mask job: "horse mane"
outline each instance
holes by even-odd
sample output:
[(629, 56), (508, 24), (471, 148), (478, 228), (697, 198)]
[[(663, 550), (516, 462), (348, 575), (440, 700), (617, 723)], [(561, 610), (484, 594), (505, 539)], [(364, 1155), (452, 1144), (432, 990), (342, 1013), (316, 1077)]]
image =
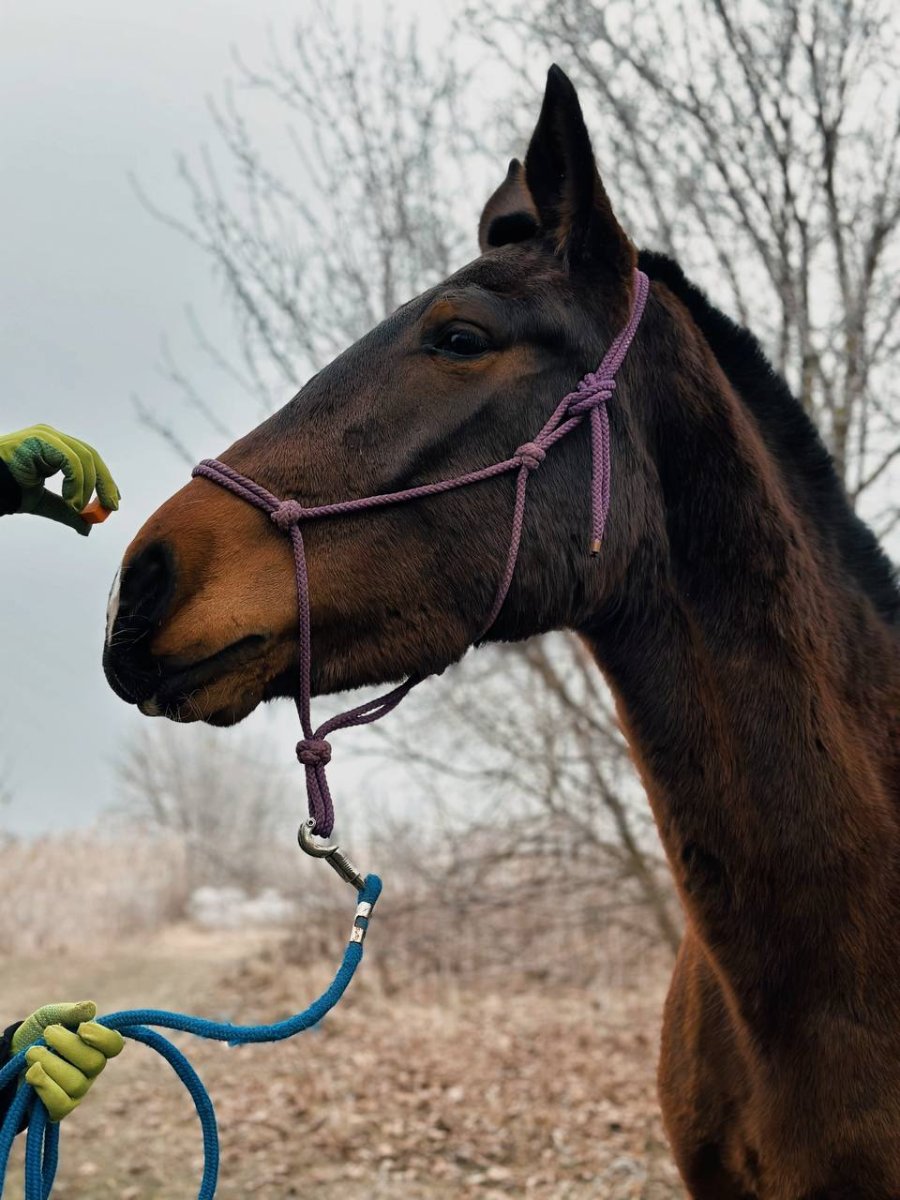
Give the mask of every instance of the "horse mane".
[(812, 420), (767, 358), (757, 337), (713, 306), (703, 291), (688, 280), (679, 264), (660, 252), (640, 251), (639, 267), (652, 279), (663, 283), (685, 306), (735, 390), (754, 419), (770, 452), (775, 458), (792, 498), (814, 525), (824, 545), (831, 550), (885, 620), (892, 625), (900, 624), (900, 596), (895, 569), (870, 528), (854, 513), (831, 456)]

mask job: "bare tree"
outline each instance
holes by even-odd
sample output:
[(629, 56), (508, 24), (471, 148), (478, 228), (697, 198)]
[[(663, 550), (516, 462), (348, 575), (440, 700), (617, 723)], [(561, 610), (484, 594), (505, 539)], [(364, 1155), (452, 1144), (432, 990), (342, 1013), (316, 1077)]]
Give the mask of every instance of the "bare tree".
[[(238, 318), (242, 362), (224, 366), (234, 381), (256, 396), (294, 389), (298, 376), (321, 365), (405, 300), (448, 274), (474, 250), (474, 232), (483, 197), (493, 188), (497, 155), (480, 150), (469, 121), (468, 77), (451, 55), (423, 52), (414, 23), (402, 27), (388, 15), (376, 29), (348, 28), (323, 7), (318, 18), (297, 28), (287, 54), (275, 47), (265, 72), (238, 62), (240, 84), (278, 101), (293, 123), (289, 141), (298, 155), (293, 164), (272, 166), (262, 153), (232, 91), (213, 114), (237, 189), (227, 190), (209, 154), (179, 165), (192, 209), (189, 221), (163, 217), (204, 250), (225, 282)], [(530, 862), (533, 895), (554, 896), (553, 911), (571, 916), (559, 897), (581, 877), (597, 906), (597, 887), (605, 889), (622, 926), (639, 907), (642, 938), (677, 945), (678, 927), (651, 825), (602, 685), (580, 644), (559, 638), (522, 649), (488, 650), (465, 664), (435, 702), (450, 704), (439, 718), (448, 738), (421, 737), (421, 726), (437, 716), (428, 701), (414, 702), (384, 730), (380, 745), (408, 774), (408, 788), (449, 779), (492, 797), (489, 811), (474, 810), (442, 827), (442, 849), (432, 845), (428, 885), (446, 898), (451, 881), (458, 908), (485, 918), (505, 906), (520, 884), (522, 863)], [(204, 415), (210, 408), (169, 358), (167, 370), (186, 401)], [(455, 735), (477, 748), (462, 773), (456, 765)], [(172, 446), (180, 442), (170, 420), (144, 413)], [(421, 891), (412, 856), (412, 878), (398, 857), (393, 875)], [(416, 827), (419, 841), (438, 816), (434, 803)], [(482, 886), (462, 886), (477, 870)], [(534, 706), (521, 704), (522, 694), (538, 697)]]
[(776, 366), (821, 426), (852, 501), (862, 503), (882, 536), (900, 524), (896, 485), (900, 463), (900, 385), (894, 365), (900, 349), (900, 88), (896, 68), (900, 46), (900, 16), (890, 0), (678, 0), (662, 5), (650, 0), (517, 0), (516, 4), (470, 5), (471, 22), (493, 57), (502, 60), (530, 98), (537, 80), (523, 77), (522, 65), (559, 59), (573, 76), (595, 118), (608, 183), (636, 238), (674, 254), (719, 302), (762, 337)]
[[(287, 818), (296, 802), (296, 782), (288, 772), (272, 768), (273, 757), (258, 741), (239, 736), (223, 737), (220, 732), (204, 727), (186, 730), (162, 722), (144, 728), (128, 743), (118, 764), (120, 799), (115, 813), (149, 832), (175, 835), (184, 848), (187, 895), (202, 885), (233, 885), (251, 894), (273, 883), (273, 867), (278, 874), (286, 850), (282, 833), (291, 827)], [(295, 873), (295, 856), (291, 854), (287, 878)]]
[[(558, 56), (582, 84), (582, 99), (598, 108), (610, 184), (636, 237), (674, 253), (729, 308), (762, 335), (779, 367), (823, 426), (852, 497), (878, 503), (900, 454), (900, 420), (890, 409), (898, 389), (886, 366), (899, 347), (896, 271), (900, 209), (898, 92), (889, 69), (897, 29), (881, 0), (680, 0), (667, 7), (641, 0), (522, 0), (471, 11), (471, 28), (523, 95), (511, 111), (532, 117), (540, 80), (523, 78), (522, 62), (542, 67)], [(451, 54), (424, 51), (415, 28), (392, 19), (348, 26), (323, 7), (262, 70), (237, 60), (237, 83), (213, 110), (226, 165), (209, 153), (179, 165), (192, 215), (166, 219), (204, 251), (222, 279), (237, 316), (239, 357), (228, 358), (192, 323), (200, 343), (257, 409), (265, 409), (400, 303), (450, 272), (470, 254), (480, 202), (495, 183), (489, 164), (503, 157), (471, 125), (470, 80)], [(430, 796), (450, 789), (475, 803), (442, 805), (441, 844), (429, 840), (427, 879), (414, 871), (423, 854), (408, 855), (410, 897), (430, 885), (474, 918), (506, 910), (521, 885), (523, 865), (561, 912), (557, 881), (578, 891), (597, 882), (616, 902), (618, 928), (649, 929), (664, 946), (677, 943), (679, 922), (649, 819), (608, 696), (583, 645), (556, 636), (520, 647), (491, 649), (467, 659), (448, 682), (382, 726), (382, 747)], [(270, 163), (241, 104), (248, 93), (275, 101), (288, 118), (293, 161)], [(216, 413), (169, 357), (167, 370), (185, 401), (215, 423)], [(494, 140), (512, 148), (528, 131), (507, 118), (494, 121)], [(179, 444), (171, 418), (153, 415), (159, 433)], [(882, 530), (897, 518), (896, 505), (884, 503)]]
[[(482, 929), (499, 908), (508, 918), (484, 947), (496, 966), (502, 963), (505, 932), (509, 957), (521, 950), (521, 939), (552, 933), (558, 955), (573, 931), (583, 935), (586, 924), (599, 939), (598, 925), (630, 934), (635, 950), (654, 942), (676, 949), (681, 930), (671, 886), (654, 829), (605, 685), (587, 648), (575, 637), (557, 634), (517, 645), (500, 645), (471, 656), (458, 670), (453, 687), (435, 687), (395, 724), (375, 727), (385, 753), (408, 773), (412, 788), (428, 797), (429, 812), (439, 820), (439, 836), (416, 848), (395, 824), (388, 829), (387, 844), (403, 847), (404, 883), (415, 870), (474, 928)], [(523, 888), (529, 896), (524, 925), (513, 928), (513, 917), (522, 904)]]
[[(160, 211), (137, 182), (138, 193), (150, 210), (203, 251), (222, 281), (237, 322), (237, 352), (229, 354), (210, 342), (193, 313), (187, 315), (197, 343), (222, 370), (227, 386), (244, 392), (249, 412), (265, 413), (283, 402), (303, 380), (416, 293), (445, 277), (470, 255), (482, 185), (469, 183), (479, 170), (463, 114), (468, 78), (452, 54), (425, 54), (415, 23), (395, 21), (389, 5), (373, 30), (363, 19), (360, 5), (354, 24), (339, 21), (330, 5), (319, 4), (315, 16), (297, 25), (286, 49), (273, 44), (266, 68), (255, 68), (235, 58), (236, 80), (228, 87), (223, 103), (210, 106), (220, 146), (177, 161), (190, 209), (187, 218)], [(273, 162), (260, 150), (245, 108), (257, 97), (271, 101), (286, 120), (287, 161)], [(162, 367), (181, 399), (224, 437), (234, 436), (163, 345)], [(137, 402), (140, 419), (191, 462), (173, 417)]]

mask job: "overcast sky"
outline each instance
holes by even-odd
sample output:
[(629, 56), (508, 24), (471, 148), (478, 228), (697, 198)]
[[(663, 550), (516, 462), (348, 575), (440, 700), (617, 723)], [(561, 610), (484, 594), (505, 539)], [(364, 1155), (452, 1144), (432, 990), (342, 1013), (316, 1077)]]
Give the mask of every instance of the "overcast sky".
[[(0, 360), (3, 366), (0, 433), (45, 421), (97, 445), (109, 463), (124, 495), (122, 510), (86, 539), (50, 522), (22, 515), (0, 519), (3, 558), (0, 615), (3, 679), (0, 689), (0, 780), (12, 798), (0, 811), (0, 827), (27, 834), (91, 823), (117, 798), (114, 761), (128, 737), (148, 721), (112, 695), (101, 672), (101, 652), (107, 591), (125, 547), (148, 515), (187, 478), (187, 466), (136, 422), (132, 395), (171, 414), (178, 399), (159, 369), (161, 337), (169, 337), (179, 365), (206, 397), (216, 401), (231, 428), (247, 428), (246, 399), (220, 378), (189, 332), (183, 312), (190, 305), (213, 345), (227, 346), (232, 326), (225, 300), (202, 255), (148, 213), (136, 197), (132, 176), (161, 209), (184, 212), (185, 197), (174, 167), (177, 152), (192, 156), (215, 138), (207, 100), (222, 96), (236, 48), (249, 65), (265, 64), (271, 39), (284, 46), (297, 17), (310, 12), (309, 0), (159, 0), (138, 6), (113, 0), (4, 0), (0, 12), (0, 230)], [(287, 703), (254, 713), (249, 729), (266, 729), (278, 751), (278, 769), (291, 769), (296, 717)], [(443, 45), (454, 4), (422, 6), (414, 0), (393, 0), (394, 12), (426, 11), (434, 44)], [(201, 456), (222, 451), (221, 440), (183, 411), (177, 421), (179, 435)], [(261, 148), (277, 154), (284, 143), (284, 130), (258, 113), (252, 136)], [(359, 769), (339, 754), (334, 769), (355, 794)], [(353, 18), (350, 0), (331, 0), (344, 20)], [(496, 72), (482, 72), (487, 89)], [(177, 736), (196, 736), (187, 726)]]
[[(160, 336), (171, 335), (181, 364), (208, 394), (233, 402), (186, 331), (182, 308), (190, 303), (213, 339), (223, 345), (231, 327), (222, 296), (203, 258), (143, 210), (128, 179), (131, 172), (161, 205), (176, 208), (184, 201), (173, 169), (176, 151), (192, 152), (213, 138), (206, 98), (222, 94), (235, 46), (249, 63), (264, 61), (269, 33), (285, 38), (302, 6), (295, 1), (158, 0), (137, 6), (114, 0), (5, 0), (0, 15), (0, 156), (3, 184), (0, 194), (0, 351), (3, 366), (0, 423), (4, 432), (44, 421), (94, 443), (107, 458), (124, 496), (122, 511), (86, 539), (50, 522), (20, 515), (0, 520), (3, 562), (0, 614), (4, 679), (0, 695), (0, 769), (13, 798), (0, 813), (0, 828), (32, 833), (91, 822), (116, 798), (113, 762), (124, 740), (145, 719), (114, 697), (103, 678), (100, 659), (107, 592), (123, 550), (147, 515), (186, 479), (185, 466), (136, 424), (130, 396), (172, 404), (172, 391), (158, 372)], [(291, 760), (295, 730), (289, 705), (253, 716), (259, 726), (276, 725), (277, 743)], [(178, 424), (200, 454), (215, 454), (224, 446), (185, 416)]]

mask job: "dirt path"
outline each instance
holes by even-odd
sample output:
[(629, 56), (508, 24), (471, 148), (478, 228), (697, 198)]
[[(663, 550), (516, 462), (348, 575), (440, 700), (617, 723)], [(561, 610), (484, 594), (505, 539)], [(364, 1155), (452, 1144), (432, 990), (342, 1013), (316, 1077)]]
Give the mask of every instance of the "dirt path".
[[(470, 991), (385, 997), (369, 971), (323, 1028), (279, 1046), (231, 1048), (181, 1039), (216, 1101), (223, 1149), (221, 1200), (251, 1197), (315, 1197), (319, 1200), (497, 1200), (513, 1196), (558, 1200), (670, 1200), (682, 1196), (663, 1138), (653, 1091), (662, 983), (636, 995), (543, 994), (532, 984), (515, 986), (507, 996)], [(139, 1004), (182, 1008), (229, 1020), (278, 1019), (306, 1003), (329, 976), (328, 966), (314, 971), (283, 966), (272, 937), (178, 931), (106, 957), (101, 963), (79, 954), (50, 970), (30, 960), (5, 962), (0, 983), (0, 1012), (15, 1016), (44, 996), (95, 996), (106, 1010)], [(82, 1109), (66, 1120), (57, 1200), (191, 1200), (200, 1179), (200, 1140), (190, 1101), (160, 1059), (130, 1045)], [(5, 1194), (19, 1200), (20, 1167)]]

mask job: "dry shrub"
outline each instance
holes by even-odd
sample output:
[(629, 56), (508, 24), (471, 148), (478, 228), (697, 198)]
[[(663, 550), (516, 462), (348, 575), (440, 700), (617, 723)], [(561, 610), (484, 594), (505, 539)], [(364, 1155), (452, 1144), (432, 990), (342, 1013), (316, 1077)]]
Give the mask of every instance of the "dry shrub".
[(34, 840), (10, 839), (0, 844), (0, 952), (16, 954), (64, 950), (100, 939), (110, 939), (158, 928), (183, 914), (187, 899), (184, 849), (174, 836), (140, 837), (115, 836), (97, 829), (42, 836)]
[[(370, 848), (364, 858), (378, 863), (386, 885), (374, 919), (380, 948), (371, 969), (387, 996), (406, 991), (414, 984), (434, 999), (465, 991), (490, 992), (513, 981), (527, 989), (535, 985), (572, 988), (591, 992), (640, 986), (649, 979), (655, 982), (671, 968), (673, 954), (633, 877), (609, 870), (592, 854), (570, 856), (566, 861), (529, 852), (522, 838), (512, 837), (509, 853), (501, 853), (500, 830), (484, 841), (470, 834), (457, 841), (421, 840), (417, 855), (397, 840)], [(331, 958), (346, 932), (352, 910), (350, 889), (316, 887), (315, 881), (301, 903), (299, 923), (274, 954), (281, 963), (296, 965)], [(659, 863), (660, 887), (667, 886), (664, 864)]]

